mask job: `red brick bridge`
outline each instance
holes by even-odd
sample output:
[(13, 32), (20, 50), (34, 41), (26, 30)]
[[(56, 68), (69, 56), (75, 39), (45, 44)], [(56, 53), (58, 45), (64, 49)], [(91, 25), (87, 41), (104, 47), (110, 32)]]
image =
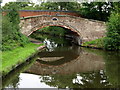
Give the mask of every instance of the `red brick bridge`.
[(48, 10), (50, 11), (46, 10), (21, 10), (20, 12), (19, 10), (20, 17), (26, 17), (30, 16), (43, 15), (53, 15), (51, 16), (56, 15), (68, 15), (75, 16), (79, 17), (80, 16), (77, 12), (71, 11), (56, 11)]
[(66, 28), (76, 33), (77, 35), (73, 38), (75, 38), (75, 42), (77, 42), (77, 44), (81, 45), (83, 41), (84, 42), (94, 40), (99, 38), (104, 37), (105, 30), (106, 28), (105, 23), (101, 21), (94, 20), (83, 18), (77, 13), (72, 11), (50, 11), (42, 10), (44, 11), (36, 10), (23, 10), (19, 11), (21, 19), (21, 23), (20, 24), (21, 28), (21, 32), (26, 35), (28, 36), (35, 31), (45, 27), (48, 26), (57, 26), (61, 27)]

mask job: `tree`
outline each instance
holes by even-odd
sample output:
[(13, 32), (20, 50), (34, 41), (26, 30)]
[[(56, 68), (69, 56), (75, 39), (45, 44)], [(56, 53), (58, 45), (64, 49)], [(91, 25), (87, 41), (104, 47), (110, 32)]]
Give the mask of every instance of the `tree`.
[(37, 5), (35, 6), (37, 10), (59, 10), (70, 11), (74, 11), (79, 7), (79, 3), (75, 2), (44, 2), (39, 5)]
[(105, 49), (110, 50), (119, 50), (120, 48), (120, 2), (115, 2), (113, 3), (113, 7), (114, 7), (112, 12), (109, 18), (109, 21), (107, 23), (107, 30), (106, 37), (104, 41), (104, 43)]
[(79, 3), (75, 2), (57, 2), (59, 9), (59, 10), (72, 11), (76, 11), (77, 8), (79, 8)]
[(105, 41), (105, 49), (110, 50), (119, 50), (120, 48), (120, 13), (114, 13), (116, 12), (112, 13), (107, 24), (107, 31)]
[(19, 31), (19, 25), (20, 21), (19, 14), (18, 12), (19, 8), (16, 4), (17, 3), (13, 3), (9, 5), (10, 10), (8, 11), (7, 12), (7, 16), (9, 19), (9, 20), (16, 31)]
[(11, 11), (11, 6), (13, 6), (17, 7), (18, 10), (29, 10), (34, 9), (34, 6), (35, 4), (29, 1), (30, 2), (10, 2), (5, 4), (2, 8), (4, 10), (9, 10), (10, 9)]
[(89, 2), (91, 3), (87, 2), (86, 3), (82, 3), (81, 6), (82, 7), (78, 9), (79, 12), (83, 17), (91, 19), (99, 20), (103, 21), (107, 21), (109, 16), (110, 16), (110, 14), (113, 9), (113, 3), (111, 2)]
[(24, 46), (24, 44), (28, 42), (28, 40), (24, 35), (20, 33), (20, 29), (19, 25), (20, 21), (19, 14), (17, 8), (18, 10), (18, 6), (14, 3), (10, 5), (11, 6), (7, 8), (10, 8), (9, 11), (7, 11), (5, 16), (3, 16), (2, 31), (3, 31), (2, 34), (2, 50), (9, 50), (14, 48), (15, 47), (20, 46)]

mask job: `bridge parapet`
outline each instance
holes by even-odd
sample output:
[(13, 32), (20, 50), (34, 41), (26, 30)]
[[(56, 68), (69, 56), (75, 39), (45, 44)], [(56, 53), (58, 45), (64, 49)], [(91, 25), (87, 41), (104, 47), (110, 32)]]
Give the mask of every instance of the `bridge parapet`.
[(55, 16), (60, 15), (68, 15), (75, 16), (79, 17), (80, 16), (77, 12), (73, 11), (61, 11), (47, 10), (21, 10), (19, 11), (20, 17), (36, 16), (37, 15), (57, 15)]

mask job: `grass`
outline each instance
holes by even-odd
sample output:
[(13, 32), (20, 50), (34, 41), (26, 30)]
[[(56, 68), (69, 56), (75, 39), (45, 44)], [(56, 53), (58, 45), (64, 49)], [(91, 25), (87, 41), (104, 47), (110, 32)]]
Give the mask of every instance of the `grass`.
[(10, 51), (6, 51), (2, 52), (2, 71), (0, 68), (0, 73), (1, 71), (3, 75), (8, 73), (9, 72), (15, 67), (19, 64), (21, 64), (23, 62), (33, 54), (37, 51), (37, 47), (44, 45), (42, 44), (38, 45), (31, 43), (28, 44), (24, 46), (26, 47), (21, 47), (15, 48), (15, 49)]
[(99, 38), (101, 39), (98, 39), (86, 42), (83, 43), (82, 46), (85, 46), (98, 48), (104, 48), (104, 38)]
[(31, 67), (29, 66), (32, 66), (36, 59), (37, 58), (33, 58), (33, 59), (28, 62), (30, 63), (27, 63), (25, 62), (20, 65), (19, 64), (19, 68), (18, 66), (16, 70), (15, 68), (13, 72), (12, 70), (12, 73), (7, 74), (7, 77), (3, 77), (2, 80), (5, 82), (2, 82), (2, 88), (4, 88), (9, 85), (13, 82), (15, 82), (13, 81), (17, 78), (15, 77), (19, 77), (20, 73), (23, 72), (29, 68)]

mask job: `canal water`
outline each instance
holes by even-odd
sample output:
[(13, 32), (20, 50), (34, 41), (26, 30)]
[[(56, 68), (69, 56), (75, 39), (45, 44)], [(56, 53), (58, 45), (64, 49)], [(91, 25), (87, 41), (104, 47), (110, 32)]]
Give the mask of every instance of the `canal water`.
[(24, 63), (17, 68), (4, 78), (3, 79), (3, 88), (116, 88), (120, 87), (120, 53), (118, 52), (108, 52), (106, 51), (87, 48), (83, 48), (79, 46), (72, 44), (70, 39), (57, 37), (58, 36), (54, 37), (46, 35), (39, 35), (39, 40), (45, 43), (46, 47), (45, 49), (41, 51), (31, 60)]

